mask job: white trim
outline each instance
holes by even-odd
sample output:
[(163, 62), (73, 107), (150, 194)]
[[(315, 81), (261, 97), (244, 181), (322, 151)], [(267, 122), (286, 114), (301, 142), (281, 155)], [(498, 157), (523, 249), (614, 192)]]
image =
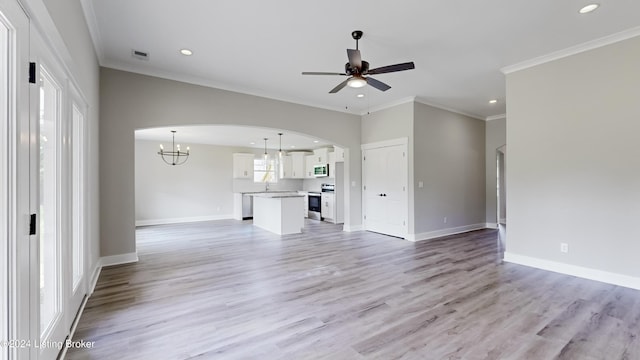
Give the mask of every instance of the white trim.
[(408, 138), (404, 137), (403, 138), (399, 138), (395, 139), (387, 140), (371, 143), (361, 144), (361, 150), (377, 149), (378, 148), (394, 146), (403, 145), (408, 145)]
[(430, 102), (424, 99), (417, 97), (416, 96), (415, 101), (424, 105), (425, 105), (450, 112), (465, 116), (480, 120), (485, 120), (485, 118), (478, 115), (473, 114), (458, 110), (442, 105)]
[(102, 42), (96, 15), (92, 0), (80, 0), (83, 11), (87, 25), (97, 57), (101, 64), (104, 60), (104, 54), (103, 50), (101, 46)]
[(414, 96), (410, 96), (412, 97), (407, 97), (403, 98), (373, 107), (367, 110), (360, 113), (361, 116), (365, 116), (370, 114), (373, 112), (375, 112), (387, 109), (404, 104), (411, 102), (415, 102), (416, 101), (416, 97)]
[(489, 116), (484, 120), (488, 121), (497, 120), (503, 119), (506, 119), (506, 112), (505, 114), (501, 114), (497, 115)]
[(89, 295), (93, 293), (101, 272), (102, 268), (102, 259), (98, 258), (91, 273), (91, 277), (89, 279), (89, 286), (87, 290), (87, 295)]
[(516, 254), (505, 252), (504, 257), (504, 261), (508, 262), (558, 273), (611, 284), (640, 290), (640, 278), (636, 277), (589, 268), (563, 263), (547, 260)]
[(355, 225), (351, 226), (343, 225), (343, 230), (344, 232), (348, 232), (363, 231), (364, 229), (363, 225), (361, 224), (359, 225)]
[(136, 251), (132, 253), (128, 253), (103, 257), (100, 259), (101, 267), (104, 267), (124, 264), (137, 262), (139, 259)]
[(444, 229), (421, 233), (415, 234), (408, 234), (405, 238), (406, 240), (414, 242), (426, 240), (452, 235), (473, 231), (482, 229), (486, 228), (486, 223), (477, 223), (479, 224), (474, 224), (451, 228)]
[(518, 63), (501, 68), (500, 71), (505, 74), (508, 74), (553, 61), (584, 52), (629, 39), (640, 35), (640, 26), (593, 40), (574, 46), (538, 57)]
[(490, 229), (498, 229), (498, 224), (496, 223), (485, 223), (485, 228)]
[(226, 215), (202, 216), (195, 217), (175, 218), (156, 219), (144, 220), (136, 220), (135, 225), (138, 226), (142, 226), (159, 225), (181, 223), (197, 222), (206, 221), (211, 221), (220, 220), (235, 219), (231, 213)]
[[(88, 302), (89, 296), (90, 295), (86, 295), (80, 305), (80, 307), (72, 324), (70, 332), (66, 339), (70, 340), (74, 338), (73, 337), (77, 328), (77, 326), (80, 320), (87, 302)], [(58, 359), (63, 360), (65, 359), (67, 352), (69, 347), (63, 345), (62, 350), (59, 356), (58, 355)]]

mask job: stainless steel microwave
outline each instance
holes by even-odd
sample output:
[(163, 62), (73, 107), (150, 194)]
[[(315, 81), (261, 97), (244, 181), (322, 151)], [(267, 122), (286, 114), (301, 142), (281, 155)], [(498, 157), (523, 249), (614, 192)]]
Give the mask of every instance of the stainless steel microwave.
[(314, 165), (314, 176), (317, 177), (325, 177), (329, 176), (329, 168), (328, 164), (325, 164), (321, 165)]

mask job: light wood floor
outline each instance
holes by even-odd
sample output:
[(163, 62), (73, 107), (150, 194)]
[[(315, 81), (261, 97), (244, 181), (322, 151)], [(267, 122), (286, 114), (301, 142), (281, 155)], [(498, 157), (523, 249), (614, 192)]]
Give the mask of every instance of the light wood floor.
[(250, 223), (231, 220), (138, 228), (139, 263), (104, 268), (79, 324), (73, 340), (95, 341), (95, 349), (69, 351), (67, 359), (475, 359), (640, 359), (640, 292), (629, 289), (514, 265), (497, 263), (497, 230), (484, 230), (414, 244), (403, 240), (367, 232), (344, 233), (338, 225), (310, 222), (305, 234), (280, 237), (253, 227)]

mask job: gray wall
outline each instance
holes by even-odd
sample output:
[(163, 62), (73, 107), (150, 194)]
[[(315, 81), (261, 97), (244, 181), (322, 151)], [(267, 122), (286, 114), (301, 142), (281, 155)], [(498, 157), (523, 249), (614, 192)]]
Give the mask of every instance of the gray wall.
[[(151, 222), (160, 223), (181, 220), (196, 220), (200, 218), (233, 218), (233, 192), (263, 191), (266, 186), (262, 183), (256, 183), (247, 179), (233, 179), (233, 153), (253, 153), (260, 157), (264, 151), (258, 149), (183, 143), (183, 147), (189, 145), (191, 149), (191, 154), (187, 162), (178, 166), (170, 166), (163, 162), (157, 153), (160, 141), (135, 140), (135, 220), (147, 224)], [(303, 180), (283, 179), (269, 185), (271, 190), (301, 190)]]
[[(416, 234), (425, 233), (485, 223), (485, 122), (416, 102), (415, 106), (414, 133), (414, 160), (415, 222), (414, 230)], [(424, 184), (423, 188), (418, 187), (421, 180)], [(447, 216), (447, 224), (442, 220)]]
[(345, 171), (345, 183), (355, 182), (354, 186), (345, 187), (345, 196), (350, 204), (345, 221), (345, 229), (361, 225), (361, 209), (360, 116), (305, 106), (137, 74), (101, 67), (100, 86), (101, 95), (100, 120), (100, 171), (102, 175), (100, 191), (101, 239), (101, 254), (105, 256), (123, 254), (135, 252), (135, 233), (134, 130), (161, 126), (211, 124), (233, 124), (277, 128), (314, 136), (348, 149), (345, 154), (348, 165)]
[(411, 101), (399, 105), (384, 109), (362, 116), (362, 130), (361, 140), (362, 144), (373, 143), (383, 141), (413, 136), (413, 121), (414, 115), (413, 102)]
[[(507, 75), (507, 111), (509, 124), (507, 128), (508, 155), (507, 160), (507, 201), (509, 229), (506, 247), (508, 253), (635, 277), (640, 276), (638, 261), (640, 245), (637, 223), (640, 216), (640, 97), (640, 36), (631, 39), (516, 72)], [(569, 252), (565, 254), (559, 251), (561, 242), (569, 243)]]
[[(362, 144), (407, 137), (409, 141), (408, 147), (409, 175), (409, 212), (408, 233), (419, 239), (427, 233), (485, 223), (485, 122), (413, 101), (378, 111), (362, 117)], [(424, 182), (424, 188), (419, 188), (419, 181)], [(447, 224), (442, 220), (447, 216)]]
[(408, 142), (407, 146), (408, 150), (407, 158), (408, 164), (408, 208), (407, 231), (410, 235), (414, 233), (414, 203), (413, 180), (413, 145), (414, 137), (413, 133), (414, 113), (414, 108), (413, 101), (409, 101), (395, 106), (370, 113), (366, 115), (362, 116), (362, 131), (361, 140), (362, 144), (366, 144), (402, 138), (408, 138)]
[(496, 193), (497, 182), (496, 149), (506, 144), (506, 120), (505, 118), (487, 121), (485, 133), (486, 137), (486, 160), (485, 164), (486, 168), (486, 217), (485, 222), (491, 224), (497, 224), (497, 191)]
[[(43, 1), (66, 47), (67, 53), (61, 49), (64, 60), (88, 105), (88, 113), (86, 117), (88, 132), (88, 154), (86, 154), (89, 167), (86, 193), (88, 205), (88, 216), (87, 229), (89, 252), (89, 269), (93, 268), (97, 263), (100, 253), (99, 243), (100, 239), (99, 184), (99, 84), (99, 66), (90, 35), (79, 0), (51, 0)], [(26, 0), (27, 4), (32, 1)]]
[(191, 154), (187, 162), (179, 166), (170, 166), (164, 163), (157, 153), (160, 142), (135, 140), (135, 221), (167, 221), (173, 219), (207, 217), (232, 218), (233, 213), (232, 170), (233, 164), (232, 155), (235, 148), (197, 144), (190, 144)]

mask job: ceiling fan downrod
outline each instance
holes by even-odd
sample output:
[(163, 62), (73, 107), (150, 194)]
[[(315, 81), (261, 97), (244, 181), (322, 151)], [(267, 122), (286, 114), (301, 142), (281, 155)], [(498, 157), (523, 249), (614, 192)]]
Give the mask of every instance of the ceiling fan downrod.
[(352, 32), (352, 36), (356, 41), (356, 50), (359, 50), (358, 44), (359, 46), (359, 42), (358, 40), (362, 38), (363, 34), (363, 32), (359, 30), (356, 30)]

